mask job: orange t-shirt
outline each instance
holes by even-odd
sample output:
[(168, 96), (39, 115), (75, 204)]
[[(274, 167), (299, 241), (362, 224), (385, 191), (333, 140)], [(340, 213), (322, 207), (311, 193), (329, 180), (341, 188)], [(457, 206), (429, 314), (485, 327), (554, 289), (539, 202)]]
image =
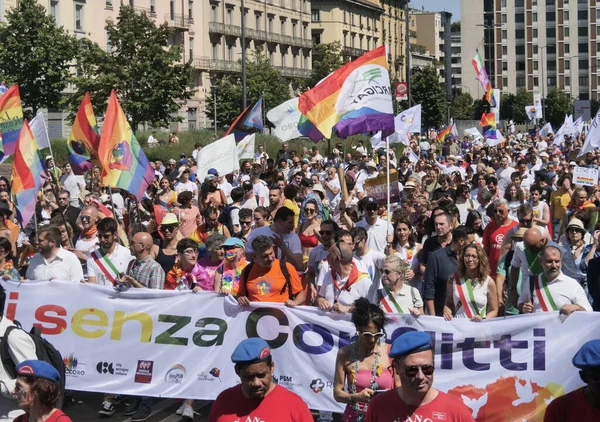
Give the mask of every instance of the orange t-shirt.
[[(238, 293), (238, 297), (245, 296), (252, 302), (264, 302), (285, 303), (289, 298), (289, 291), (281, 293), (285, 285), (285, 278), (281, 270), (279, 260), (275, 260), (271, 267), (262, 267), (254, 263), (246, 280), (240, 280), (240, 284)], [(294, 296), (301, 292), (303, 288), (296, 269), (290, 264), (285, 262), (290, 276), (290, 281), (292, 292)]]

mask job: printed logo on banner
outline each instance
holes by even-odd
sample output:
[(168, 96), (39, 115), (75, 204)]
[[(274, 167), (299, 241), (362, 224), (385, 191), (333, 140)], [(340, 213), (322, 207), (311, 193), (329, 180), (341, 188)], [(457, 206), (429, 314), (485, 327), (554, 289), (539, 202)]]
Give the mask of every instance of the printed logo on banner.
[(103, 374), (107, 374), (120, 376), (124, 376), (128, 375), (129, 369), (124, 366), (124, 365), (120, 363), (104, 362), (97, 362), (96, 369), (98, 373)]
[(295, 389), (302, 388), (303, 384), (294, 380), (292, 376), (284, 375), (280, 375), (278, 378), (276, 375), (274, 376), (277, 380), (277, 384), (278, 384), (286, 388), (291, 391)]
[(326, 381), (324, 382), (321, 378), (317, 378), (317, 379), (312, 380), (310, 384), (310, 389), (316, 394), (320, 393), (325, 390), (329, 391), (333, 389), (333, 383), (330, 381)]
[(180, 364), (176, 364), (171, 367), (167, 372), (165, 376), (165, 382), (168, 383), (181, 384), (186, 375), (186, 370), (184, 366)]
[(213, 382), (217, 379), (221, 382), (222, 382), (220, 378), (221, 372), (219, 368), (215, 367), (208, 372), (208, 373), (203, 371), (197, 374), (197, 380), (203, 382)]
[(135, 376), (134, 378), (134, 382), (139, 383), (144, 383), (148, 384), (151, 383), (153, 372), (153, 361), (145, 360), (138, 360)]
[(79, 367), (81, 366), (85, 366), (85, 364), (79, 361), (79, 360), (75, 355), (71, 353), (71, 354), (67, 355), (63, 358), (63, 362), (65, 365), (65, 375), (72, 377), (77, 377), (84, 376), (86, 371)]

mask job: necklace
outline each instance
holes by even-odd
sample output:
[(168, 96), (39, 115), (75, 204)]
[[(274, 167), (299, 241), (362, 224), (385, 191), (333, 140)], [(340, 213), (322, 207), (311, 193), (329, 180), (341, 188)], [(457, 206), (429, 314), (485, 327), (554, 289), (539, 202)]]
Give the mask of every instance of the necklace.
[[(370, 387), (375, 392), (378, 388), (377, 377), (381, 375), (383, 369), (379, 363), (381, 339), (377, 341), (375, 356), (371, 370)], [(353, 360), (354, 360), (350, 376), (350, 390), (351, 394), (357, 394), (356, 385), (356, 378), (358, 371), (358, 358), (359, 346), (357, 341), (353, 350)], [(368, 408), (368, 404), (355, 402), (352, 407), (355, 412), (356, 412), (357, 416), (356, 422), (363, 422), (365, 418)]]

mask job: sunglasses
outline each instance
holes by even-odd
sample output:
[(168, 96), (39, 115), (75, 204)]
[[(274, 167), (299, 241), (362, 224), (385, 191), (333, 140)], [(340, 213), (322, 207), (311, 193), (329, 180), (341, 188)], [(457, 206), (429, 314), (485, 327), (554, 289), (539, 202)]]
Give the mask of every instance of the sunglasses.
[(91, 216), (87, 216), (83, 215), (84, 216), (80, 216), (80, 219), (83, 221), (89, 221), (91, 220)]
[(166, 225), (164, 226), (160, 226), (160, 230), (162, 231), (166, 231), (171, 232), (177, 229), (179, 227), (176, 225)]
[(382, 273), (386, 275), (388, 275), (394, 272), (394, 271), (386, 269), (381, 270)]
[(304, 209), (304, 213), (308, 214), (312, 214), (316, 212), (314, 209)]
[(418, 373), (420, 369), (423, 374), (423, 375), (428, 376), (432, 375), (434, 372), (434, 366), (432, 365), (422, 365), (420, 366), (407, 366), (404, 371), (406, 376), (411, 378), (416, 376)]
[(366, 332), (360, 332), (360, 334), (363, 338), (376, 339), (382, 338), (385, 334), (383, 331), (380, 331), (376, 333)]
[(252, 221), (240, 221), (240, 225), (251, 225), (252, 223)]
[(326, 230), (320, 230), (319, 233), (321, 235), (332, 235), (333, 233), (332, 231)]

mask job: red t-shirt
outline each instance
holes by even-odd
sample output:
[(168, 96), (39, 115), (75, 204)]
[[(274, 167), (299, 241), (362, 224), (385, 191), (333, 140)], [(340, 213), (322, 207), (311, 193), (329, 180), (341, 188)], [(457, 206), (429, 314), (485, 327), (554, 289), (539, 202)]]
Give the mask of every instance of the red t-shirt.
[(593, 407), (587, 400), (584, 395), (584, 389), (583, 387), (553, 400), (548, 406), (545, 413), (544, 422), (565, 422), (596, 421), (600, 421), (600, 409)]
[[(48, 418), (45, 422), (72, 422), (72, 420), (59, 409), (54, 409)], [(23, 414), (14, 419), (13, 422), (29, 422), (28, 414)]]
[(209, 422), (233, 422), (251, 420), (259, 420), (263, 422), (314, 422), (313, 417), (305, 402), (296, 394), (278, 385), (260, 401), (247, 399), (243, 394), (241, 390), (241, 385), (237, 385), (220, 393), (213, 405), (209, 417)]
[(512, 228), (518, 225), (518, 222), (511, 220), (509, 224), (505, 226), (499, 226), (495, 221), (491, 221), (486, 227), (483, 234), (483, 242), (484, 248), (489, 251), (488, 255), (491, 273), (490, 276), (496, 279), (498, 263), (500, 259), (501, 247), (507, 232)]
[(400, 422), (423, 421), (466, 422), (475, 422), (469, 410), (464, 404), (442, 392), (438, 391), (438, 395), (430, 402), (424, 405), (415, 408), (407, 405), (403, 402), (398, 394), (397, 390), (394, 389), (380, 394), (374, 397), (369, 406), (367, 415), (366, 422)]

